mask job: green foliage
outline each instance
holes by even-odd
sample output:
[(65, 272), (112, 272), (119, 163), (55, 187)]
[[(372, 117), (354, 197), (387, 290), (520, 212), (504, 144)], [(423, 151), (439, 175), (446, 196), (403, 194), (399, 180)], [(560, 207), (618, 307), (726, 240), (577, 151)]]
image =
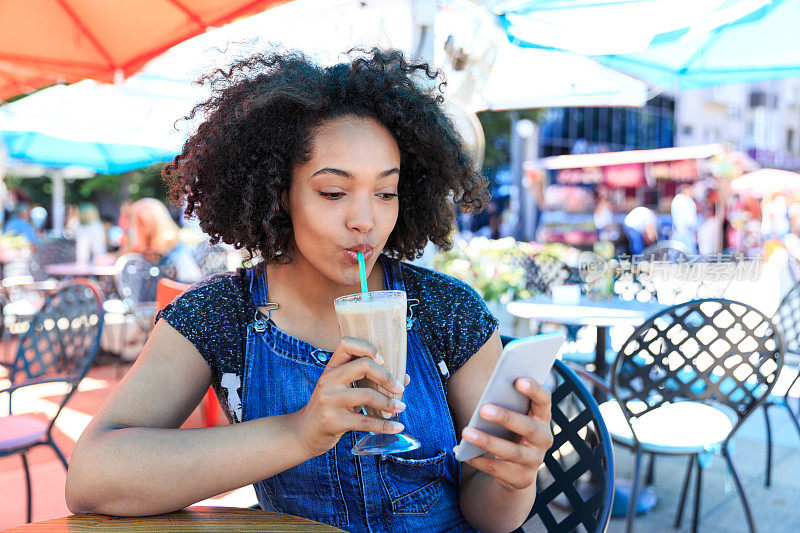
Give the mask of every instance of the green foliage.
[(434, 257), (434, 268), (444, 273), (464, 281), (476, 290), (485, 301), (505, 303), (509, 301), (530, 296), (531, 292), (526, 285), (525, 261), (531, 257), (536, 248), (528, 243), (518, 242), (512, 237), (496, 240), (490, 240), (479, 236), (468, 241), (457, 241), (451, 250), (441, 252)]
[[(163, 164), (159, 164), (132, 171), (126, 174), (98, 175), (88, 179), (72, 180), (65, 180), (65, 201), (67, 205), (85, 202), (96, 203), (100, 197), (113, 197), (118, 203), (126, 199), (135, 200), (146, 197), (158, 198), (163, 201), (166, 195), (165, 189), (161, 180), (160, 173)], [(31, 198), (32, 203), (50, 207), (52, 196), (52, 185), (50, 177), (32, 178), (21, 178), (7, 177), (6, 182), (9, 189), (19, 188)], [(127, 182), (127, 196), (125, 191)]]
[(544, 116), (544, 109), (526, 109), (515, 111), (485, 111), (477, 114), (483, 129), (486, 141), (486, 147), (484, 159), (484, 166), (491, 167), (508, 164), (510, 160), (510, 136), (513, 113), (518, 114), (519, 119), (528, 119), (537, 124)]

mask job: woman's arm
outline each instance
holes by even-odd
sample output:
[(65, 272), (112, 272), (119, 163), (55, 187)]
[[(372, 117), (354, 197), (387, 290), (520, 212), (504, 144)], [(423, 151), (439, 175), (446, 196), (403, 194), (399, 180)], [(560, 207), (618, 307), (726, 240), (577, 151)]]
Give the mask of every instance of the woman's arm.
[(72, 512), (93, 512), (117, 515), (146, 515), (174, 511), (200, 500), (258, 481), (309, 459), (297, 444), (287, 416), (265, 418), (240, 424), (210, 428), (178, 430), (198, 404), (210, 384), (211, 372), (195, 346), (162, 319), (157, 324), (136, 363), (102, 407), (79, 439), (70, 461), (66, 487), (67, 504)]
[[(481, 411), (481, 415), (510, 429), (519, 436), (514, 442), (494, 437), (479, 431), (469, 441), (493, 453), (496, 458), (480, 457), (462, 463), (460, 507), (465, 519), (475, 528), (485, 532), (509, 532), (521, 526), (531, 510), (535, 497), (537, 471), (545, 452), (553, 444), (549, 426), (550, 416), (550, 397), (546, 390), (536, 383), (531, 389), (525, 387), (524, 379), (515, 383), (519, 391), (532, 399), (529, 411), (526, 416), (500, 408), (498, 417), (491, 417), (485, 407)], [(454, 419), (457, 435), (468, 437), (464, 431), (502, 350), (499, 334), (496, 330), (483, 347), (452, 375), (448, 384), (448, 400)]]
[(193, 344), (164, 321), (159, 320), (136, 363), (102, 407), (76, 444), (67, 474), (66, 497), (70, 511), (129, 516), (148, 515), (174, 511), (203, 499), (268, 478), (324, 452), (335, 444), (343, 433), (353, 429), (394, 434), (401, 430), (389, 422), (354, 413), (353, 406), (366, 404), (380, 410), (395, 412), (402, 410), (387, 397), (371, 389), (349, 387), (353, 381), (366, 377), (394, 392), (398, 390), (391, 375), (374, 361), (375, 349), (345, 338), (338, 346), (316, 387), (308, 404), (298, 412), (219, 427), (192, 429), (178, 429), (196, 407), (210, 383), (211, 371)]

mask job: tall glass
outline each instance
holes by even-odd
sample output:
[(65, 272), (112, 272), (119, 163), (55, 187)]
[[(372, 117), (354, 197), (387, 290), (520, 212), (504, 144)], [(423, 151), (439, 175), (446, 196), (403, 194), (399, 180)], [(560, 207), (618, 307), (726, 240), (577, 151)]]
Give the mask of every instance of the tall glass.
[[(384, 366), (400, 383), (404, 382), (406, 371), (407, 343), (406, 318), (406, 293), (402, 291), (376, 291), (363, 294), (356, 294), (339, 297), (333, 301), (342, 336), (362, 339), (374, 345), (384, 360)], [(388, 454), (409, 451), (420, 447), (419, 441), (405, 433), (395, 434), (371, 433), (359, 440), (353, 448), (352, 453), (359, 455)], [(358, 386), (372, 388), (391, 398), (395, 398), (402, 401), (402, 394), (393, 394), (368, 379), (357, 381)], [(367, 415), (379, 418), (393, 418), (397, 421), (397, 415), (379, 411), (363, 405), (362, 409)]]

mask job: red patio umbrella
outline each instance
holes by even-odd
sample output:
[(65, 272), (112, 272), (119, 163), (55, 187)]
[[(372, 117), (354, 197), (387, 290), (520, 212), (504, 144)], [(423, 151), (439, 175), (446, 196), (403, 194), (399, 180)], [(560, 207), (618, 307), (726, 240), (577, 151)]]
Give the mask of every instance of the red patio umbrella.
[(289, 0), (0, 0), (0, 100), (60, 81), (71, 82), (86, 78), (109, 82), (119, 75), (128, 76), (134, 73), (148, 61), (176, 44), (204, 32), (209, 27), (220, 26), (235, 19), (254, 14)]

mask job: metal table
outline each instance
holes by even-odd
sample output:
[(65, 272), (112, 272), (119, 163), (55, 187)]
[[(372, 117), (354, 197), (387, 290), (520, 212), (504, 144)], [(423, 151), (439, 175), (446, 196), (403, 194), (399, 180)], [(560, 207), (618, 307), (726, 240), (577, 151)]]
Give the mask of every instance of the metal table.
[(637, 326), (650, 317), (669, 306), (654, 302), (626, 301), (616, 297), (600, 300), (581, 295), (577, 303), (568, 303), (554, 302), (550, 296), (542, 295), (507, 303), (507, 310), (511, 315), (521, 318), (560, 323), (566, 325), (595, 326), (597, 335), (595, 349), (595, 373), (601, 377), (606, 377), (608, 371), (605, 357), (606, 347), (606, 335), (608, 327), (620, 325)]

